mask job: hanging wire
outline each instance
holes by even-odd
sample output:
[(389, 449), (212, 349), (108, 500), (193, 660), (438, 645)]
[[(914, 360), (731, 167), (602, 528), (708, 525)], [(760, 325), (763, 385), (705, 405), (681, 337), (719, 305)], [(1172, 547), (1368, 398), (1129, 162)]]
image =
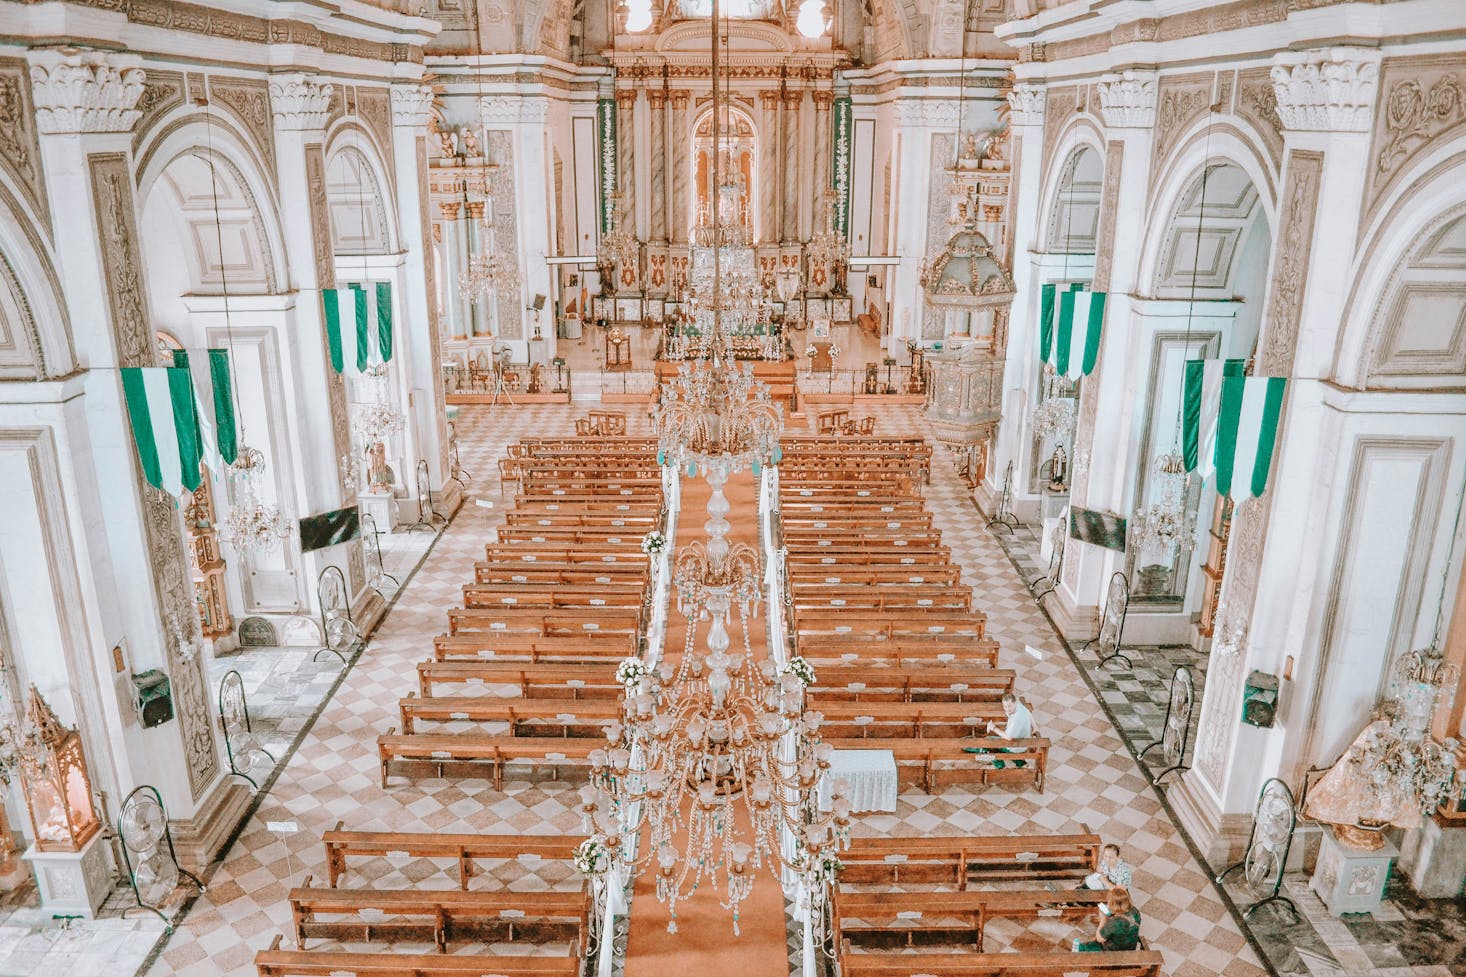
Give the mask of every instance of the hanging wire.
[[(1210, 144), (1216, 108), (1215, 102), (1209, 109), (1204, 148), (1199, 202), (1193, 253), (1193, 263), (1189, 291), (1185, 332), (1182, 350), (1183, 359), (1190, 359), (1191, 341), (1199, 264), (1199, 255), (1204, 226), (1207, 187), (1211, 169)], [(1178, 400), (1174, 441), (1179, 443), (1182, 431), (1185, 406), (1185, 369), (1184, 362), (1181, 374), (1181, 391)]]
[[(242, 447), (248, 444), (238, 388), (237, 369), (235, 363), (235, 347), (232, 328), (227, 264), (224, 260), (217, 174), (212, 143), (212, 118), (207, 97), (201, 95), (195, 103), (204, 108), (207, 156), (205, 161), (209, 167), (213, 213), (214, 217), (226, 330), (226, 336), (231, 364), (229, 376), (239, 433), (238, 444)], [(237, 457), (243, 458), (244, 454), (242, 449)]]

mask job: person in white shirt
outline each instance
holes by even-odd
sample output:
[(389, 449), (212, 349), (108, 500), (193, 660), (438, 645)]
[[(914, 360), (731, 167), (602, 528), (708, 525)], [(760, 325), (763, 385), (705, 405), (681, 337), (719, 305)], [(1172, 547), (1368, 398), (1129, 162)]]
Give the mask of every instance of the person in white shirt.
[[(1117, 887), (1130, 889), (1132, 882), (1132, 868), (1121, 856), (1119, 846), (1113, 843), (1103, 845), (1096, 871), (1087, 876), (1083, 883), (1075, 888), (1094, 890), (1105, 890)], [(1108, 914), (1110, 910), (1106, 904), (1100, 904), (1101, 913)]]
[[(988, 723), (988, 734), (997, 735), (1009, 740), (1023, 740), (1033, 736), (1033, 718), (1030, 710), (1011, 693), (1002, 695), (1001, 703), (1007, 718), (1004, 725), (1000, 730), (993, 721)], [(1005, 768), (1005, 760), (994, 760), (994, 767), (1000, 769)], [(1016, 767), (1026, 767), (1026, 760), (1014, 760)], [(1021, 748), (1007, 748), (1004, 752), (1021, 752)]]

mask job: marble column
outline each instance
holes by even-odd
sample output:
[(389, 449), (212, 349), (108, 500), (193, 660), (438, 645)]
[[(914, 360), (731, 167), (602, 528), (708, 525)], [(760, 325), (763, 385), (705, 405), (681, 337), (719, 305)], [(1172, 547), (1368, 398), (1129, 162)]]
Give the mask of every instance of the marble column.
[(667, 157), (666, 134), (666, 120), (668, 97), (666, 89), (648, 89), (647, 96), (650, 119), (650, 197), (648, 204), (650, 223), (650, 241), (664, 244), (667, 240), (667, 221), (669, 212), (666, 173)]
[(781, 240), (785, 243), (795, 243), (799, 242), (799, 187), (801, 180), (801, 164), (808, 164), (809, 160), (801, 158), (800, 147), (800, 112), (804, 99), (804, 91), (799, 89), (786, 90), (782, 94), (783, 109), (782, 116), (782, 151), (783, 181), (781, 221)]
[(462, 251), (461, 235), (463, 207), (459, 202), (440, 201), (441, 214), (439, 224), (443, 249), (446, 280), (445, 285), (448, 307), (445, 314), (452, 339), (469, 339), (473, 333), (468, 301), (462, 297), (457, 287), (459, 278), (464, 269), (465, 257)]
[[(49, 430), (63, 436), (31, 465), (38, 472), (51, 451), (63, 452), (72, 487), (66, 496), (72, 537), (55, 544), (81, 544), (86, 559), (76, 561), (79, 591), (56, 603), (54, 613), (78, 644), (63, 641), (56, 650), (66, 675), (31, 673), (63, 720), (80, 726), (95, 787), (119, 798), (142, 782), (157, 785), (175, 822), (175, 840), (188, 867), (201, 868), (223, 844), (248, 802), (248, 793), (225, 778), (204, 662), (176, 640), (175, 632), (196, 633), (193, 587), (176, 501), (145, 485), (138, 471), (118, 368), (156, 365), (156, 356), (146, 283), (145, 248), (139, 234), (131, 132), (139, 117), (145, 79), (137, 56), (108, 52), (52, 49), (32, 52), (29, 56), (36, 125), (57, 254), (65, 256), (58, 269), (77, 359), (87, 366)], [(110, 646), (126, 634), (130, 669), (161, 668), (170, 676), (176, 720), (145, 731), (114, 693)], [(48, 574), (58, 580), (57, 553), (47, 553)], [(49, 410), (38, 402), (31, 409), (37, 418)]]
[(672, 106), (672, 123), (670, 133), (672, 165), (670, 221), (669, 235), (674, 243), (686, 244), (689, 238), (690, 226), (690, 204), (689, 199), (691, 134), (687, 117), (690, 98), (690, 92), (686, 90), (675, 90), (670, 93)]
[(758, 203), (760, 216), (759, 227), (761, 239), (767, 242), (778, 243), (782, 225), (780, 213), (780, 194), (782, 179), (780, 160), (780, 93), (776, 90), (759, 91), (760, 116), (759, 173)]
[(404, 263), (403, 286), (400, 301), (403, 323), (398, 330), (401, 353), (394, 358), (405, 372), (412, 395), (409, 416), (410, 457), (427, 459), (433, 484), (443, 486), (444, 493), (461, 489), (457, 482), (448, 481), (441, 346), (432, 284), (431, 229), (428, 207), (426, 135), (431, 113), (432, 89), (418, 85), (395, 85), (389, 90), (392, 115), (392, 160), (395, 176), (399, 241)]
[(637, 177), (636, 153), (635, 107), (637, 99), (637, 90), (633, 88), (621, 88), (616, 92), (617, 108), (617, 147), (622, 215), (617, 222), (624, 219), (626, 227), (634, 231), (637, 225), (637, 215), (635, 190)]
[(831, 109), (834, 99), (833, 91), (817, 90), (811, 93), (814, 105), (815, 145), (812, 177), (813, 209), (816, 229), (823, 226), (824, 190), (832, 185), (832, 167), (831, 156), (832, 146)]

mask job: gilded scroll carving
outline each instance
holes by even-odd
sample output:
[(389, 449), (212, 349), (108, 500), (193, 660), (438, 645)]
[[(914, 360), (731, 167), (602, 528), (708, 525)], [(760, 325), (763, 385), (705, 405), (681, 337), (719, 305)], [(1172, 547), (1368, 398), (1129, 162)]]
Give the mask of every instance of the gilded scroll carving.
[[(1189, 123), (1206, 112), (1212, 103), (1213, 75), (1205, 74), (1162, 78), (1159, 89), (1154, 148), (1152, 158), (1152, 170), (1157, 173)], [(1227, 79), (1227, 91), (1221, 98), (1225, 102), (1230, 93), (1230, 79)]]
[(147, 74), (145, 86), (137, 104), (141, 115), (134, 131), (133, 147), (136, 151), (156, 120), (184, 102), (184, 79), (181, 73), (150, 70)]
[(1466, 58), (1455, 54), (1383, 59), (1380, 71), (1380, 103), (1374, 115), (1369, 167), (1367, 201), (1363, 217), (1366, 221), (1385, 193), (1409, 166), (1410, 162), (1440, 138), (1458, 131), (1466, 122)]
[[(193, 634), (194, 590), (188, 569), (181, 527), (175, 501), (146, 485), (139, 470), (135, 475), (144, 506), (144, 526), (155, 589), (161, 616), (162, 633), (183, 742), (192, 798), (198, 799), (217, 776), (219, 768), (208, 694), (200, 660), (185, 657), (175, 633)], [(154, 354), (142, 285), (135, 210), (126, 156), (120, 153), (94, 154), (88, 159), (114, 336), (117, 345), (119, 366), (152, 366)]]
[(1294, 150), (1288, 155), (1287, 181), (1283, 197), (1280, 238), (1269, 295), (1268, 310), (1257, 369), (1261, 375), (1288, 376), (1291, 372), (1301, 317), (1302, 302), (1307, 278), (1323, 160), (1321, 152), (1308, 150)]

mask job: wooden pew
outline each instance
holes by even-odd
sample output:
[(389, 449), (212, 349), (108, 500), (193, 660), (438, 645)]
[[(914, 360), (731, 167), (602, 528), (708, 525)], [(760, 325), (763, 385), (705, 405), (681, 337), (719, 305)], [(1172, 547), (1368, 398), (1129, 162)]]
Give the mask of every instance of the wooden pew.
[[(797, 617), (802, 614), (823, 610), (842, 609), (853, 612), (870, 613), (903, 612), (928, 608), (957, 609), (971, 613), (971, 589), (964, 587), (933, 587), (921, 585), (907, 585), (911, 590), (904, 590), (901, 585), (853, 590), (842, 585), (833, 590), (826, 590), (822, 593), (811, 593), (809, 588), (802, 586), (793, 588), (793, 603)], [(844, 594), (838, 597), (829, 595), (833, 592)]]
[(497, 531), (497, 542), (502, 543), (539, 543), (551, 547), (559, 547), (587, 545), (598, 547), (629, 547), (639, 552), (644, 533), (636, 530), (623, 527), (601, 526), (580, 526), (574, 527), (517, 525), (513, 526), (500, 526)]
[[(549, 609), (594, 607), (609, 608), (641, 607), (643, 603), (644, 589), (639, 584), (620, 589), (608, 584), (594, 585), (567, 585), (559, 587), (525, 587), (521, 589), (502, 589), (502, 585), (471, 584), (463, 587), (464, 608), (515, 607)], [(600, 591), (585, 588), (600, 587)]]
[(985, 614), (945, 608), (925, 608), (891, 617), (870, 613), (863, 614), (835, 609), (818, 609), (795, 613), (795, 622), (801, 637), (831, 635), (865, 636), (887, 641), (928, 636), (966, 637), (979, 640), (985, 636)]
[(940, 566), (850, 567), (822, 565), (792, 566), (788, 569), (791, 585), (796, 587), (806, 583), (841, 584), (851, 588), (858, 585), (895, 584), (907, 582), (954, 585), (960, 582), (961, 567), (953, 563)]
[(853, 701), (896, 701), (900, 702), (947, 701), (961, 702), (995, 700), (1013, 690), (1016, 674), (1014, 670), (960, 665), (887, 667), (852, 665), (822, 665), (817, 667), (815, 683), (808, 691), (812, 695), (841, 697)]
[[(511, 735), (568, 737), (578, 735), (601, 736), (604, 726), (621, 718), (621, 702), (615, 699), (596, 699), (577, 701), (561, 699), (530, 699), (496, 696), (474, 696), (420, 697), (414, 692), (398, 701), (404, 734), (414, 734), (417, 721), (441, 722), (460, 721), (509, 723)], [(559, 727), (559, 732), (544, 730), (544, 726)], [(525, 726), (531, 730), (521, 734)], [(573, 734), (571, 729), (582, 730)]]
[(1096, 870), (1102, 841), (1095, 833), (1063, 835), (1028, 834), (1011, 836), (935, 836), (856, 838), (838, 855), (843, 867), (839, 876), (841, 884), (951, 884), (964, 891), (973, 882), (1049, 879), (1081, 880)]
[(604, 661), (612, 670), (617, 662), (635, 652), (635, 641), (625, 633), (589, 632), (575, 636), (559, 636), (543, 637), (525, 633), (480, 632), (458, 635), (439, 635), (434, 640), (434, 659), (444, 662), (458, 660), (526, 663)]
[(547, 512), (514, 508), (505, 513), (505, 524), (512, 526), (606, 526), (644, 532), (652, 530), (658, 521), (658, 513), (652, 512), (633, 513), (629, 512), (577, 511), (562, 511), (558, 510)]
[(324, 833), (323, 838), (327, 867), (327, 885), (335, 889), (345, 871), (347, 857), (382, 857), (401, 855), (416, 858), (450, 858), (455, 860), (461, 890), (467, 890), (470, 878), (477, 872), (475, 862), (514, 860), (526, 855), (528, 860), (547, 859), (569, 861), (585, 836), (502, 834), (460, 834), (428, 832), (343, 831), (343, 822), (338, 822), (335, 828)]
[[(337, 939), (347, 942), (364, 942), (430, 939), (443, 954), (449, 942), (473, 938), (477, 942), (512, 941), (529, 930), (542, 939), (569, 942), (582, 954), (588, 937), (591, 902), (588, 888), (578, 892), (522, 892), (500, 891), (347, 889), (314, 887), (308, 875), (303, 886), (289, 892), (294, 933), (301, 948), (309, 938)], [(347, 919), (321, 920), (322, 915)], [(394, 920), (377, 915), (403, 917)]]
[[(1050, 741), (1042, 737), (1014, 740), (994, 736), (975, 738), (849, 738), (827, 737), (823, 740), (837, 750), (890, 750), (895, 758), (899, 780), (921, 786), (929, 794), (939, 787), (952, 783), (1011, 784), (1032, 784), (1043, 794)], [(987, 755), (967, 753), (966, 748), (983, 748), (992, 751)], [(1002, 760), (1006, 766), (1000, 769), (993, 765), (993, 760)], [(1015, 763), (1021, 760), (1025, 765), (1020, 767)]]
[(388, 952), (354, 952), (281, 949), (278, 934), (268, 949), (257, 952), (254, 961), (257, 977), (337, 977), (348, 974), (358, 977), (484, 977), (487, 973), (499, 977), (579, 977), (582, 963), (577, 956), (512, 955), (408, 954)]
[(970, 666), (996, 667), (999, 650), (998, 642), (988, 639), (976, 639), (969, 636), (943, 635), (904, 637), (898, 640), (878, 640), (877, 636), (846, 634), (801, 635), (798, 639), (798, 653), (816, 664), (826, 661), (851, 665), (870, 665), (883, 662), (903, 667), (913, 663), (948, 663)]
[(605, 746), (604, 737), (517, 737), (510, 735), (470, 734), (398, 734), (393, 727), (377, 740), (382, 787), (385, 789), (391, 763), (399, 761), (421, 761), (436, 765), (440, 776), (444, 762), (487, 764), (490, 768), (495, 791), (502, 789), (503, 771), (507, 764), (538, 760), (551, 765), (566, 763), (581, 765), (587, 763), (591, 750)]
[(947, 739), (986, 736), (987, 723), (1004, 720), (1005, 714), (999, 701), (973, 702), (885, 702), (853, 701), (839, 697), (838, 693), (815, 693), (807, 697), (807, 709), (824, 713), (822, 732), (826, 738), (848, 741), (875, 740), (904, 737)]
[(470, 695), (487, 686), (515, 687), (523, 698), (560, 698), (571, 702), (583, 699), (619, 698), (623, 691), (623, 685), (615, 680), (613, 664), (574, 665), (542, 664), (527, 665), (492, 661), (433, 661), (418, 662), (419, 693), (428, 697), (440, 686), (461, 687)]
[(575, 563), (551, 561), (517, 562), (478, 563), (475, 567), (475, 582), (485, 584), (502, 582), (513, 583), (593, 583), (602, 584), (639, 582), (645, 584), (648, 572), (645, 560), (640, 565), (630, 561), (615, 563)]
[(1060, 951), (1053, 953), (977, 953), (943, 954), (842, 953), (840, 968), (842, 977), (1161, 977), (1162, 955), (1152, 951), (1085, 953), (1079, 954)]
[(978, 890), (904, 891), (897, 895), (885, 890), (859, 891), (851, 890), (839, 885), (831, 898), (831, 917), (842, 947), (852, 943), (881, 947), (968, 943), (980, 954), (983, 950), (983, 931), (988, 920), (995, 918), (1029, 920), (1052, 917), (1074, 921), (1088, 919), (1109, 896), (1106, 891), (1074, 890), (1051, 891), (1043, 889), (1007, 891)]
[(597, 607), (571, 607), (548, 611), (543, 608), (494, 607), (490, 608), (454, 608), (449, 611), (449, 633), (457, 634), (469, 631), (520, 631), (544, 636), (581, 634), (587, 632), (635, 634), (640, 620), (641, 608)]

